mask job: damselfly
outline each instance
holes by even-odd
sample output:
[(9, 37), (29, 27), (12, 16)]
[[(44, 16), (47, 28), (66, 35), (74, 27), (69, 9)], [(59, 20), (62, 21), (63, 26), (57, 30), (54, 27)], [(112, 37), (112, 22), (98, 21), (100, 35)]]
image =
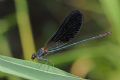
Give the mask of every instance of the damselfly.
[(49, 54), (54, 53), (67, 48), (72, 46), (78, 44), (91, 40), (94, 40), (95, 39), (104, 37), (110, 34), (111, 34), (111, 32), (107, 32), (94, 36), (87, 38), (83, 40), (77, 41), (74, 40), (76, 36), (81, 28), (82, 23), (83, 21), (83, 17), (80, 11), (77, 10), (73, 11), (65, 18), (65, 19), (57, 31), (48, 41), (43, 48), (40, 48), (36, 54), (34, 53), (31, 58), (32, 59), (38, 58), (36, 59), (41, 60), (47, 61), (48, 60), (43, 57)]

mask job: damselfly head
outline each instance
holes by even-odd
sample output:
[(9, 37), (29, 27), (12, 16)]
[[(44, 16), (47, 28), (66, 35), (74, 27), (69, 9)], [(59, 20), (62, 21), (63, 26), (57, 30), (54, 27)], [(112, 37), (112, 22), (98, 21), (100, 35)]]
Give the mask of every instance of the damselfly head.
[(31, 57), (32, 60), (34, 60), (37, 56), (34, 52)]

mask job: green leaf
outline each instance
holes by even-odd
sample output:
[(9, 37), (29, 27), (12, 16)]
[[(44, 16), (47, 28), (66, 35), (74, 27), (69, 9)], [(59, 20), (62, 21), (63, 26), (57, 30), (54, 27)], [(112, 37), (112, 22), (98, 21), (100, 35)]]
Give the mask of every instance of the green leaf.
[(84, 80), (71, 74), (63, 71), (54, 67), (46, 65), (47, 64), (35, 63), (31, 61), (23, 60), (13, 58), (4, 56), (0, 56), (0, 71), (10, 74), (18, 76), (24, 78), (34, 80)]

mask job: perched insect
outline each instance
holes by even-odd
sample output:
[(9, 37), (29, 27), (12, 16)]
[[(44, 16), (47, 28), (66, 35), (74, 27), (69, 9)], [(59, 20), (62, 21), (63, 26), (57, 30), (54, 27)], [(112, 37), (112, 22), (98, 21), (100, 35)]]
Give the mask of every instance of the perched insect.
[(91, 40), (104, 37), (110, 34), (111, 34), (111, 32), (107, 32), (100, 34), (96, 36), (91, 37), (80, 41), (74, 41), (74, 39), (79, 31), (81, 27), (83, 19), (83, 17), (81, 13), (79, 12), (81, 11), (75, 10), (76, 11), (72, 11), (65, 19), (62, 24), (57, 31), (48, 41), (42, 49), (41, 47), (35, 55), (35, 53), (33, 54), (32, 55), (31, 59), (34, 60), (36, 58), (39, 60), (49, 61), (45, 58), (43, 57), (46, 56), (48, 54), (54, 53), (61, 50), (72, 46), (78, 44)]

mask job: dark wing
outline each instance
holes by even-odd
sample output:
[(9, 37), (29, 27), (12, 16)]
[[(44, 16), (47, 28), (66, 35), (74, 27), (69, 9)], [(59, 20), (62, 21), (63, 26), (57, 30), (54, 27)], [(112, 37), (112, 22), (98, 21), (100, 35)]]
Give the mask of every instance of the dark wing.
[(62, 24), (57, 31), (51, 38), (47, 43), (45, 47), (48, 48), (55, 45), (56, 46), (61, 45), (59, 44), (63, 44), (67, 42), (72, 38), (74, 38), (76, 34), (77, 34), (81, 27), (82, 21), (82, 14), (77, 10), (73, 11), (72, 10), (71, 14), (66, 17)]

